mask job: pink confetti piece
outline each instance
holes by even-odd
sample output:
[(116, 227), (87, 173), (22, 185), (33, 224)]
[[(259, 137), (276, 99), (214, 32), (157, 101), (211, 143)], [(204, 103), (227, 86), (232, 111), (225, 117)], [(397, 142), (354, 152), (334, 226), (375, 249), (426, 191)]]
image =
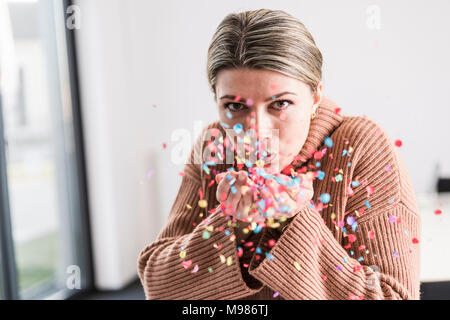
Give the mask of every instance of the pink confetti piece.
[(276, 298), (279, 294), (279, 292), (275, 292), (273, 295), (273, 298)]
[(192, 273), (196, 273), (199, 269), (198, 265), (196, 263), (192, 271), (190, 272)]
[(167, 144), (165, 143), (162, 144), (164, 150), (165, 149), (167, 148)]
[(189, 261), (184, 261), (181, 263), (185, 269), (187, 269), (191, 266), (192, 262), (192, 260), (187, 260)]
[(375, 232), (372, 230), (368, 232), (368, 237), (369, 239), (373, 239), (375, 235)]

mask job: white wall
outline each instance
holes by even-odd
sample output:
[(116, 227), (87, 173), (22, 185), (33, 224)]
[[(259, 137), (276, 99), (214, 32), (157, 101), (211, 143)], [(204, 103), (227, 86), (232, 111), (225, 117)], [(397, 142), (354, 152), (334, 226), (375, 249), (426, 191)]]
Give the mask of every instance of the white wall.
[[(97, 285), (104, 289), (119, 288), (136, 276), (136, 261), (139, 251), (154, 239), (165, 221), (181, 181), (178, 173), (183, 167), (170, 162), (170, 151), (175, 142), (170, 141), (172, 132), (180, 127), (193, 131), (194, 121), (202, 120), (205, 124), (216, 119), (216, 111), (206, 78), (206, 55), (209, 42), (216, 27), (227, 13), (266, 7), (285, 10), (302, 20), (314, 37), (324, 57), (324, 89), (326, 94), (339, 104), (345, 114), (366, 115), (384, 127), (392, 138), (404, 141), (401, 150), (418, 194), (431, 191), (434, 181), (434, 165), (440, 162), (443, 172), (450, 176), (450, 152), (448, 146), (449, 130), (446, 125), (450, 116), (450, 86), (448, 78), (450, 73), (449, 0), (424, 1), (300, 1), (206, 1), (78, 0), (81, 10), (81, 29), (76, 31), (78, 48), (84, 126), (86, 141)], [(381, 10), (381, 30), (371, 30), (366, 26), (368, 5), (377, 4)], [(149, 169), (154, 170), (153, 177), (145, 179)], [(169, 144), (163, 151), (162, 142)]]

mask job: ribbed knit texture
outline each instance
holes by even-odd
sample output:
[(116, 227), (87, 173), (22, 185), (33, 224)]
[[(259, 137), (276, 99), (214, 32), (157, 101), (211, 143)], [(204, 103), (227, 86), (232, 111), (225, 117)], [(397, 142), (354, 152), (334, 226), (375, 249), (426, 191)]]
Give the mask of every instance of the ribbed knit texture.
[[(312, 120), (307, 139), (299, 154), (302, 159), (295, 164), (295, 169), (313, 171), (322, 170), (325, 174), (324, 179), (314, 179), (314, 200), (317, 205), (320, 194), (329, 193), (332, 198), (326, 206), (305, 208), (292, 218), (284, 231), (267, 227), (246, 239), (255, 243), (238, 258), (237, 247), (243, 245), (236, 237), (236, 223), (219, 211), (207, 213), (219, 204), (216, 198), (216, 183), (210, 187), (200, 164), (186, 164), (180, 188), (165, 225), (155, 241), (143, 249), (139, 255), (137, 268), (147, 299), (296, 299), (420, 299), (419, 264), (420, 220), (413, 187), (400, 154), (388, 136), (375, 122), (359, 116), (346, 116), (335, 112), (337, 105), (326, 96), (319, 107), (317, 117)], [(334, 143), (320, 160), (320, 167), (316, 168), (313, 153), (326, 147), (323, 140), (329, 136)], [(191, 159), (205, 147), (201, 135), (191, 151)], [(198, 207), (200, 189), (208, 205), (206, 209)], [(349, 216), (353, 216), (357, 224), (355, 229), (346, 223)], [(209, 240), (202, 236), (207, 227), (211, 231)], [(218, 121), (205, 128), (221, 128)], [(186, 269), (181, 263), (190, 260), (193, 264)], [(271, 238), (277, 241), (271, 249), (267, 243)], [(223, 171), (228, 166), (219, 164), (216, 169)], [(373, 193), (368, 191), (368, 186), (373, 187)], [(186, 255), (181, 257), (182, 246)], [(358, 180), (359, 186), (350, 183)], [(199, 271), (193, 272), (196, 264)], [(270, 260), (265, 252), (273, 256)]]

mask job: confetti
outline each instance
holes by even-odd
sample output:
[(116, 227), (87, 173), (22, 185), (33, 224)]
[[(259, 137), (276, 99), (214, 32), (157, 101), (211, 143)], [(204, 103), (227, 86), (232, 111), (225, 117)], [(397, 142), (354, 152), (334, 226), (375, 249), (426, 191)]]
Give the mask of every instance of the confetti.
[(273, 239), (270, 239), (268, 242), (269, 247), (273, 247), (276, 243), (277, 242)]
[(300, 271), (301, 269), (300, 264), (296, 261), (294, 261), (294, 265), (297, 270)]
[(326, 137), (324, 141), (325, 145), (330, 148), (333, 146), (333, 141), (330, 137)]
[(325, 204), (327, 204), (330, 200), (330, 194), (326, 193), (322, 194), (320, 196), (320, 201)]
[(163, 143), (163, 149), (166, 149), (167, 148), (167, 144), (165, 143)]
[(155, 170), (151, 169), (147, 172), (146, 178), (147, 176), (147, 179), (151, 179), (149, 178), (153, 175), (154, 171)]
[(271, 260), (275, 257), (273, 255), (267, 252), (265, 253), (268, 260)]
[(199, 267), (196, 263), (192, 271), (190, 272), (192, 273), (196, 273), (199, 269)]
[(352, 243), (356, 241), (356, 236), (352, 234), (349, 234), (348, 237), (350, 243)]
[(395, 142), (395, 146), (400, 147), (402, 146), (402, 141), (400, 140), (396, 140)]
[(334, 109), (334, 113), (336, 114), (340, 114), (339, 113), (341, 110), (342, 109), (338, 107)]
[(207, 206), (207, 201), (203, 199), (198, 201), (198, 206), (201, 208), (206, 208)]
[(437, 215), (443, 214), (441, 213), (443, 212), (439, 209), (438, 209), (433, 212)]
[(279, 294), (279, 292), (275, 292), (273, 295), (273, 298), (276, 298)]
[(234, 129), (235, 133), (239, 135), (242, 132), (243, 128), (242, 124), (238, 123), (233, 126), (233, 131)]
[(206, 229), (202, 234), (202, 238), (205, 239), (205, 240), (210, 238), (210, 234)]
[(375, 233), (372, 229), (371, 231), (368, 231), (368, 237), (369, 239), (373, 239), (375, 235)]
[(348, 216), (346, 220), (348, 225), (351, 225), (349, 226), (353, 225), (354, 221), (355, 223), (355, 218), (352, 216)]
[(343, 178), (342, 174), (338, 174), (335, 178), (335, 181), (338, 182), (342, 181), (343, 179)]
[(229, 256), (227, 259), (227, 266), (230, 266), (231, 265), (233, 260), (232, 261), (232, 256)]
[(182, 262), (182, 266), (186, 269), (187, 269), (191, 266), (192, 262), (192, 260), (187, 260), (189, 261), (184, 261)]
[(369, 185), (369, 186), (366, 187), (367, 195), (368, 198), (373, 192), (374, 194), (374, 187)]
[(413, 244), (415, 244), (419, 243), (419, 240), (417, 238), (413, 238), (412, 240)]
[(186, 255), (186, 251), (184, 250), (183, 249), (180, 253), (180, 258), (183, 259), (184, 259)]

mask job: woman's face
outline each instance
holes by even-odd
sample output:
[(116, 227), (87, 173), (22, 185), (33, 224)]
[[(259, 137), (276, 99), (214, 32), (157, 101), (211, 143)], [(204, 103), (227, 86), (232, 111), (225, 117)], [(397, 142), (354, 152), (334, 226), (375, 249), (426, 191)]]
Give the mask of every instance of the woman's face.
[(289, 165), (300, 151), (306, 140), (309, 130), (311, 115), (320, 103), (322, 98), (322, 83), (317, 84), (317, 93), (313, 94), (309, 86), (303, 82), (278, 72), (262, 69), (225, 69), (218, 72), (216, 87), (216, 94), (220, 121), (226, 123), (231, 129), (236, 124), (242, 124), (244, 130), (255, 129), (259, 141), (264, 141), (278, 132), (278, 148), (271, 149), (273, 170), (279, 172)]

